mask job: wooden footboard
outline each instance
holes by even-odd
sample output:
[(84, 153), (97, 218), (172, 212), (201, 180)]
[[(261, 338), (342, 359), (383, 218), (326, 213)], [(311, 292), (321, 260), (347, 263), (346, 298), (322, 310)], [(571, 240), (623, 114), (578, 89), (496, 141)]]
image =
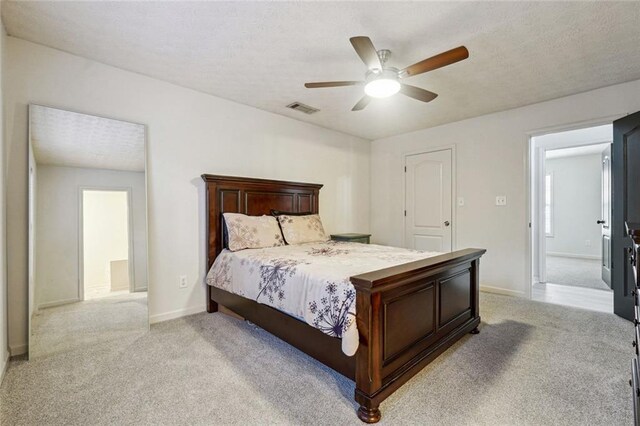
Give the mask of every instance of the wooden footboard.
[(358, 415), (361, 420), (372, 424), (380, 419), (379, 404), (425, 366), (468, 332), (477, 333), (477, 327), (480, 323), (478, 269), (479, 259), (486, 251), (482, 249), (466, 249), (394, 267), (355, 276), (350, 279), (357, 291), (356, 301), (357, 323), (360, 336), (360, 344), (356, 356), (356, 384), (355, 399), (360, 405)]

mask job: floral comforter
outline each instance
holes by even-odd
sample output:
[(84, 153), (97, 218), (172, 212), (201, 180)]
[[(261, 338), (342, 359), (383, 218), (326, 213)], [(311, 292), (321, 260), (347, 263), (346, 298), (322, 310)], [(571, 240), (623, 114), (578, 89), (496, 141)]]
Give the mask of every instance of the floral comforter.
[(415, 251), (407, 249), (357, 243), (329, 241), (258, 249), (251, 249), (234, 252), (225, 249), (216, 259), (207, 276), (207, 284), (268, 305), (306, 322), (314, 327), (331, 336), (342, 338), (342, 351), (350, 356), (356, 353), (359, 341), (355, 318), (355, 290), (349, 279), (352, 276), (433, 256), (440, 253)]

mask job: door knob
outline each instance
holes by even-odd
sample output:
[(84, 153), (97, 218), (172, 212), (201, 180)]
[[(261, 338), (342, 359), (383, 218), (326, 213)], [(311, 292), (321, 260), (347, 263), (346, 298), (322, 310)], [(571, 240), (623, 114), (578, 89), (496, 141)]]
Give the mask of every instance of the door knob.
[(597, 220), (597, 222), (595, 223), (599, 224), (603, 224), (607, 223), (603, 220)]
[(445, 227), (447, 227), (451, 224), (450, 223), (449, 221), (445, 221), (444, 223)]

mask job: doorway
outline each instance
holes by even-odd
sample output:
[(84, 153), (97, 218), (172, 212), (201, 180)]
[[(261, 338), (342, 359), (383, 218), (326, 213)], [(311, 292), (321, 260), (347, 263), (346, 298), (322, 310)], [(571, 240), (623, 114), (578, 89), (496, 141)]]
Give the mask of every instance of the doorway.
[(453, 247), (453, 222), (452, 218), (453, 208), (452, 204), (454, 183), (453, 166), (453, 148), (439, 150), (409, 155), (405, 156), (405, 218), (404, 241), (407, 248), (418, 250), (438, 252), (450, 252)]
[(572, 306), (609, 313), (613, 313), (613, 295), (610, 276), (611, 159), (612, 125), (599, 126), (548, 134), (532, 138), (532, 232), (534, 246), (532, 263), (533, 269), (532, 299), (545, 302)]
[(90, 189), (81, 189), (81, 222), (82, 226), (81, 241), (81, 277), (83, 300), (87, 300), (129, 293), (135, 288), (133, 269), (133, 246), (129, 205), (130, 201), (130, 190)]

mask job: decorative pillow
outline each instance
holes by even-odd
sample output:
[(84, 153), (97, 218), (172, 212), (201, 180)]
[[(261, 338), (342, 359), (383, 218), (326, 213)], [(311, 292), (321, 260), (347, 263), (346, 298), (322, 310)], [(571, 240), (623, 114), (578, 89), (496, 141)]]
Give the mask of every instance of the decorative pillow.
[(326, 235), (319, 215), (315, 214), (301, 216), (283, 215), (276, 216), (280, 224), (285, 241), (289, 244), (298, 244), (312, 242), (321, 242), (329, 240), (329, 236)]
[(277, 221), (274, 217), (265, 215), (261, 216), (248, 216), (243, 214), (233, 213), (223, 213), (226, 226), (228, 238), (228, 250), (235, 251), (251, 248), (260, 248), (280, 246), (284, 245), (284, 241)]

